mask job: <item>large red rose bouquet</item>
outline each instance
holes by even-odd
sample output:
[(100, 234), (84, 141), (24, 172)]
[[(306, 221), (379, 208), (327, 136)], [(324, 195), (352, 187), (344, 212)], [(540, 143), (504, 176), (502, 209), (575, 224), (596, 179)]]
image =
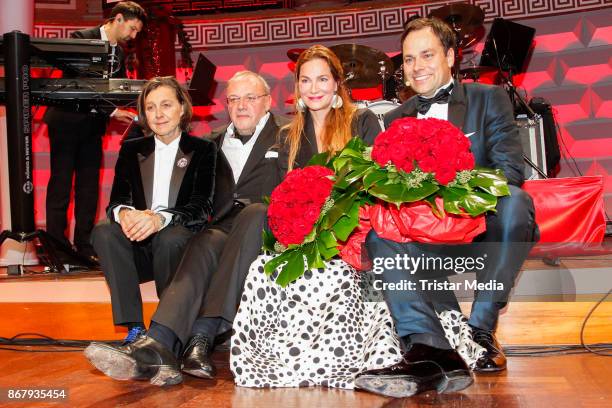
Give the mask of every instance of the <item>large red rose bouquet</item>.
[(272, 193), (268, 213), (268, 222), (270, 229), (279, 243), (285, 246), (303, 244), (305, 236), (311, 232), (324, 204), (329, 198), (334, 184), (332, 177), (334, 173), (331, 169), (321, 166), (310, 166), (303, 169), (297, 169), (289, 173), (281, 184), (275, 188)]
[[(332, 162), (337, 174), (336, 189), (350, 195), (357, 191), (372, 199), (373, 204), (370, 208), (368, 223), (380, 236), (400, 242), (439, 242), (454, 243), (469, 242), (485, 229), (484, 213), (495, 210), (498, 197), (509, 194), (507, 181), (501, 171), (476, 167), (469, 140), (461, 131), (447, 121), (435, 119), (419, 119), (408, 117), (395, 120), (387, 130), (378, 135), (372, 147), (367, 147), (360, 139), (352, 139)], [(354, 234), (345, 246), (352, 248), (350, 256), (342, 257), (357, 268), (362, 257), (359, 250), (364, 237), (363, 230), (360, 235)], [(342, 250), (343, 255), (347, 253), (344, 246)]]
[(381, 133), (376, 139), (370, 157), (381, 167), (392, 166), (406, 174), (417, 176), (416, 170), (432, 174), (436, 182), (442, 185), (447, 185), (456, 178), (458, 172), (473, 170), (475, 161), (471, 152), (469, 140), (462, 132), (447, 121), (432, 119), (417, 120), (413, 118), (408, 118), (394, 121), (387, 131)]
[[(264, 231), (264, 249), (278, 254), (263, 267), (268, 276), (280, 267), (280, 272), (275, 281), (284, 287), (303, 274), (305, 262), (308, 268), (325, 268), (325, 261), (338, 254), (338, 240), (346, 240), (355, 226), (346, 223), (348, 216), (334, 207), (334, 170), (323, 166), (314, 165), (289, 172), (283, 182), (276, 187), (272, 193), (268, 209), (268, 224), (271, 231)], [(354, 208), (358, 212), (358, 203)]]
[(423, 200), (428, 203), (435, 215), (442, 216), (435, 202), (436, 197), (442, 197), (444, 211), (452, 214), (476, 216), (496, 209), (497, 197), (509, 194), (506, 179), (500, 170), (476, 168), (468, 138), (448, 121), (433, 119), (418, 119), (410, 117), (395, 120), (387, 130), (378, 135), (372, 147), (368, 147), (359, 139), (353, 139), (335, 159), (333, 165), (337, 174), (337, 186), (341, 188), (358, 189), (385, 202), (394, 204), (399, 207), (402, 203), (410, 203)]

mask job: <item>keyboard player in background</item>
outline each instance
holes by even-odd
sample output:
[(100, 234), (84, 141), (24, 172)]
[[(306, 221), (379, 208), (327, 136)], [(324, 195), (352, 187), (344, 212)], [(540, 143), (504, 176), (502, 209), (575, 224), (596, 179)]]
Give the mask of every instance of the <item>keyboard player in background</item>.
[[(74, 174), (74, 212), (75, 220), (74, 245), (77, 252), (93, 261), (97, 262), (97, 257), (90, 243), (90, 235), (94, 225), (98, 203), (99, 178), (102, 156), (102, 140), (109, 117), (128, 124), (135, 118), (136, 114), (127, 110), (116, 109), (112, 112), (104, 112), (87, 104), (82, 104), (72, 108), (49, 108), (42, 119), (48, 126), (50, 146), (50, 177), (47, 189), (46, 204), (46, 229), (49, 234), (67, 246), (71, 246), (65, 234), (67, 223), (67, 213)], [(109, 19), (97, 27), (73, 32), (70, 37), (78, 39), (101, 39), (110, 42), (109, 67), (109, 78), (125, 78), (124, 54), (120, 44), (135, 38), (146, 23), (146, 12), (140, 5), (131, 1), (124, 1), (116, 4), (112, 10)]]

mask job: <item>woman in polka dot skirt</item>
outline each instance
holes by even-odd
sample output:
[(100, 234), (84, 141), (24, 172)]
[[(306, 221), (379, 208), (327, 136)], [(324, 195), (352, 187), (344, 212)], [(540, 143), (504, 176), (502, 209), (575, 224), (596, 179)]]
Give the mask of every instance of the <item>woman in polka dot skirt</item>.
[[(304, 275), (284, 288), (273, 282), (276, 276), (266, 277), (262, 267), (271, 257), (262, 254), (251, 266), (245, 284), (240, 306), (233, 325), (230, 365), (237, 385), (249, 387), (289, 387), (322, 385), (332, 387), (353, 388), (353, 380), (358, 373), (369, 369), (385, 367), (398, 362), (401, 357), (398, 342), (386, 304), (382, 298), (368, 302), (362, 289), (367, 275), (362, 275), (341, 260), (332, 260), (325, 269), (307, 271)], [(313, 46), (301, 54), (296, 65), (296, 116), (290, 125), (281, 132), (281, 138), (284, 142), (279, 154), (279, 170), (285, 173), (296, 167), (304, 166), (315, 153), (340, 151), (353, 135), (359, 135), (370, 145), (381, 129), (373, 112), (355, 109), (342, 82), (344, 76), (341, 63), (332, 51), (322, 46)]]

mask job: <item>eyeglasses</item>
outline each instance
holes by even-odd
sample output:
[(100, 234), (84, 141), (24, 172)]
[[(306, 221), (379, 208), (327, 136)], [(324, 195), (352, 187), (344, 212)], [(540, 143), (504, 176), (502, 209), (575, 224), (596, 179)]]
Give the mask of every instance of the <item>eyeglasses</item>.
[(261, 95), (247, 95), (242, 97), (236, 96), (231, 96), (227, 98), (227, 101), (228, 105), (235, 105), (239, 103), (243, 98), (245, 102), (249, 104), (254, 104), (258, 99), (269, 95), (270, 94), (263, 94)]

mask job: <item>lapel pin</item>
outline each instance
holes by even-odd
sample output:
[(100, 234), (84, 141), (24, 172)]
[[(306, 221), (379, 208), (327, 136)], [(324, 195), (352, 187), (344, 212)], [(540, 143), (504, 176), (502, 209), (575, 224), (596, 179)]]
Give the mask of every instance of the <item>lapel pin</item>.
[(180, 168), (185, 168), (187, 166), (188, 162), (189, 161), (185, 158), (182, 158), (177, 161), (177, 166)]

